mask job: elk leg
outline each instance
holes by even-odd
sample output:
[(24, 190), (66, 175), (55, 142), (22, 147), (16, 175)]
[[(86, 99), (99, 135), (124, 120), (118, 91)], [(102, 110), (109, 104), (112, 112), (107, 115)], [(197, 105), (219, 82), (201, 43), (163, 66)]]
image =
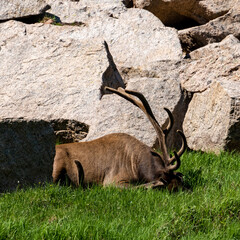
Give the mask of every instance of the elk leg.
[(69, 185), (69, 184), (71, 180), (68, 175), (66, 169), (64, 168), (56, 167), (58, 168), (54, 168), (52, 176), (53, 178), (53, 183), (60, 183), (60, 185)]
[(137, 188), (144, 188), (149, 189), (162, 188), (167, 185), (164, 184), (164, 183), (158, 180), (159, 181), (154, 181), (144, 184), (142, 184), (135, 187)]
[(82, 165), (79, 161), (75, 160), (75, 163), (77, 167), (78, 173), (77, 171), (78, 176), (78, 180), (79, 186), (80, 184), (83, 188), (84, 176), (84, 171)]
[(79, 187), (79, 185), (83, 185), (84, 177), (84, 173), (82, 165), (78, 160), (75, 160), (74, 163), (67, 167), (67, 175), (69, 178), (71, 182), (72, 183), (77, 187)]
[(116, 184), (114, 184), (118, 187), (123, 188), (142, 188), (149, 189), (164, 188), (162, 187), (166, 186), (163, 182), (159, 181), (153, 181), (145, 184), (135, 185), (132, 184), (127, 181), (123, 180), (120, 181)]
[(71, 182), (72, 183), (77, 187), (79, 187), (79, 180), (78, 171), (76, 166), (72, 167), (67, 169), (67, 175), (69, 178)]
[(63, 168), (61, 164), (57, 163), (55, 162), (57, 161), (54, 161), (53, 168), (52, 176), (53, 180), (53, 183), (57, 183), (58, 181), (62, 180), (64, 174), (65, 175), (66, 173), (66, 169)]

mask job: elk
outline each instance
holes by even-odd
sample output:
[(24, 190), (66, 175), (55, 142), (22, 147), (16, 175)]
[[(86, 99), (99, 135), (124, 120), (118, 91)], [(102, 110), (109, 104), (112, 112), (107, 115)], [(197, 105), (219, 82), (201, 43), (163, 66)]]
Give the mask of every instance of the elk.
[(182, 140), (182, 146), (178, 152), (174, 152), (174, 156), (169, 155), (166, 145), (166, 139), (168, 134), (172, 127), (174, 120), (172, 114), (169, 109), (164, 108), (169, 117), (169, 122), (167, 128), (163, 130), (157, 121), (145, 97), (139, 92), (134, 91), (121, 88), (115, 89), (106, 86), (105, 89), (122, 97), (141, 109), (147, 117), (156, 131), (158, 141), (161, 152), (157, 152), (153, 149), (132, 136), (124, 133), (117, 133), (109, 134), (94, 140), (86, 142), (64, 144), (56, 146), (56, 154), (54, 159), (52, 176), (54, 182), (58, 182), (62, 178), (64, 171), (72, 183), (78, 186), (82, 184), (100, 184), (104, 186), (113, 185), (123, 187), (131, 186), (149, 188), (167, 188), (171, 191), (176, 189), (182, 185), (182, 174), (176, 171), (180, 166), (181, 163), (180, 158), (187, 146), (186, 139), (183, 133), (178, 130)]

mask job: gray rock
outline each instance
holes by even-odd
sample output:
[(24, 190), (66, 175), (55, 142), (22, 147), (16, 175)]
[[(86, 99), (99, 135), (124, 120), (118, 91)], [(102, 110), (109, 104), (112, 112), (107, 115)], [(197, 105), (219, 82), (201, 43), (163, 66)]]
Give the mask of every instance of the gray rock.
[(0, 21), (4, 20), (20, 18), (41, 14), (47, 10), (49, 9), (49, 5), (47, 4), (45, 0), (33, 0), (35, 1), (29, 0), (23, 0), (25, 1), (19, 0), (1, 0), (0, 3)]
[(47, 181), (51, 181), (52, 166), (55, 153), (55, 139), (53, 130), (48, 123), (41, 120), (37, 120), (27, 121), (23, 119), (2, 119), (0, 122), (0, 171), (1, 178), (0, 185), (0, 192), (11, 190), (28, 185), (38, 184)]
[[(175, 29), (165, 28), (159, 20), (144, 10), (136, 9), (131, 9), (120, 15), (118, 19), (110, 17), (105, 19), (97, 18), (86, 26), (77, 27), (71, 26), (57, 26), (39, 23), (32, 25), (27, 25), (19, 22), (11, 21), (0, 24), (0, 48), (0, 58), (5, 60), (0, 62), (0, 74), (1, 78), (0, 87), (0, 115), (4, 118), (16, 118), (23, 117), (29, 119), (37, 118), (49, 121), (56, 119), (73, 119), (91, 126), (95, 118), (97, 108), (100, 101), (100, 91), (103, 75), (108, 67), (108, 63), (103, 43), (104, 38), (108, 43), (117, 66), (132, 67), (136, 68), (144, 64), (150, 65), (155, 62), (162, 60), (181, 59), (181, 47)], [(149, 20), (145, 18), (145, 14), (152, 16)]]
[(164, 24), (169, 25), (175, 25), (187, 18), (192, 19), (201, 24), (207, 23), (208, 21), (216, 18), (223, 15), (231, 9), (235, 5), (236, 0), (223, 1), (221, 0), (179, 0), (133, 0), (134, 6), (139, 8), (143, 8), (151, 12), (161, 20)]
[(210, 44), (204, 47), (194, 51), (190, 55), (191, 59), (184, 62), (180, 74), (181, 87), (185, 90), (192, 93), (197, 92), (202, 92), (210, 86), (212, 82), (217, 81), (225, 81), (234, 82), (239, 81), (240, 71), (240, 41), (231, 34), (222, 41), (223, 42)]
[(237, 0), (235, 5), (231, 8), (231, 10), (224, 15), (217, 18), (203, 25), (202, 25), (179, 31), (179, 37), (183, 46), (183, 47), (187, 49), (186, 51), (190, 51), (197, 48), (207, 45), (208, 43), (219, 42), (223, 40), (227, 36), (232, 34), (240, 40), (240, 1)]
[(220, 43), (210, 44), (191, 53), (192, 59), (183, 68), (180, 73), (181, 85), (184, 90), (194, 93), (193, 99), (189, 105), (183, 124), (183, 128), (186, 135), (189, 147), (194, 150), (211, 151), (218, 153), (222, 150), (228, 150), (239, 149), (240, 144), (240, 42), (234, 36), (230, 35)]
[[(150, 66), (141, 66), (141, 68), (135, 68), (121, 69), (122, 75), (127, 82), (126, 89), (129, 89), (141, 92), (145, 96), (149, 103), (157, 120), (158, 120), (160, 124), (165, 126), (168, 116), (163, 108), (166, 107), (170, 109), (173, 113), (176, 121), (175, 128), (171, 131), (174, 133), (177, 129), (181, 128), (181, 120), (177, 113), (176, 105), (180, 108), (184, 105), (179, 106), (178, 103), (181, 98), (181, 92), (179, 86), (179, 62), (169, 61), (162, 61)], [(147, 118), (142, 112), (141, 110), (126, 100), (114, 94), (109, 95), (104, 95), (96, 111), (95, 123), (90, 128), (89, 133), (85, 141), (94, 139), (110, 133), (124, 132), (134, 136), (150, 146), (155, 146), (156, 134), (151, 124)], [(176, 134), (172, 134), (168, 142), (168, 147), (178, 146), (178, 140), (176, 143)], [(181, 112), (181, 108), (177, 110)]]
[(87, 136), (89, 130), (89, 126), (83, 123), (81, 123), (75, 120), (67, 119), (56, 119), (51, 121), (50, 122), (50, 123), (54, 130), (54, 132), (56, 136), (56, 143), (59, 144), (77, 142), (79, 142)]
[(226, 83), (222, 85), (218, 82), (213, 82), (207, 90), (202, 93), (195, 93), (192, 100), (189, 105), (187, 113), (185, 117), (183, 126), (184, 132), (187, 138), (188, 146), (192, 149), (218, 153), (224, 150), (240, 150), (240, 82)]
[(51, 8), (48, 12), (58, 17), (62, 23), (82, 23), (86, 24), (94, 18), (99, 17), (99, 18), (118, 17), (120, 13), (127, 11), (127, 9), (122, 1), (116, 0), (87, 0), (75, 1), (67, 0), (63, 1), (59, 0), (46, 0), (51, 7)]

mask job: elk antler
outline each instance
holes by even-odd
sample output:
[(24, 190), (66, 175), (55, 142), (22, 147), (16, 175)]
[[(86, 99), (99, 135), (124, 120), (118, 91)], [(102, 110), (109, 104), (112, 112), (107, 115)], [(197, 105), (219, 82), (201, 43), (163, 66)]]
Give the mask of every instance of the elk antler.
[(181, 163), (179, 155), (174, 151), (174, 162), (176, 159), (177, 163), (175, 165), (171, 165), (167, 168), (171, 171), (172, 171), (176, 170), (180, 167)]
[[(180, 158), (182, 154), (183, 154), (187, 147), (187, 143), (186, 138), (183, 132), (179, 130), (176, 131), (180, 134), (180, 135), (182, 139), (182, 145), (179, 151), (177, 152), (179, 153), (174, 152), (174, 158), (173, 156), (170, 160), (169, 158), (169, 165), (170, 165), (176, 161), (178, 162), (176, 164), (171, 166), (171, 169), (172, 167), (174, 171), (175, 170), (178, 168), (179, 168), (180, 164), (179, 166), (178, 161), (180, 161)], [(175, 167), (178, 166), (176, 169), (174, 169), (174, 165)]]
[[(140, 108), (145, 114), (148, 118), (153, 126), (157, 134), (159, 145), (161, 149), (163, 155), (163, 159), (168, 165), (169, 161), (169, 157), (166, 146), (165, 141), (165, 137), (164, 133), (156, 119), (145, 97), (140, 93), (135, 91), (129, 90), (124, 89), (119, 87), (117, 90), (109, 87), (105, 87), (105, 89), (117, 94), (118, 95), (124, 98), (132, 103), (136, 106)], [(131, 96), (132, 95), (137, 97), (141, 100), (139, 101)]]
[(169, 118), (169, 122), (167, 127), (163, 130), (163, 132), (165, 135), (165, 142), (170, 131), (171, 130), (174, 123), (174, 119), (172, 114), (170, 110), (168, 108), (164, 108), (164, 109), (168, 114)]

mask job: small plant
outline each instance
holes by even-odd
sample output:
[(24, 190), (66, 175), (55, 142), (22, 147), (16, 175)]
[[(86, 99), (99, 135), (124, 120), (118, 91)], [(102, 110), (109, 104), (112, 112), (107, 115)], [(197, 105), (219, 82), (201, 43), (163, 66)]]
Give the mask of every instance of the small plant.
[(39, 20), (40, 23), (48, 23), (50, 24), (62, 26), (63, 24), (61, 22), (60, 18), (54, 15), (49, 13), (45, 13)]

